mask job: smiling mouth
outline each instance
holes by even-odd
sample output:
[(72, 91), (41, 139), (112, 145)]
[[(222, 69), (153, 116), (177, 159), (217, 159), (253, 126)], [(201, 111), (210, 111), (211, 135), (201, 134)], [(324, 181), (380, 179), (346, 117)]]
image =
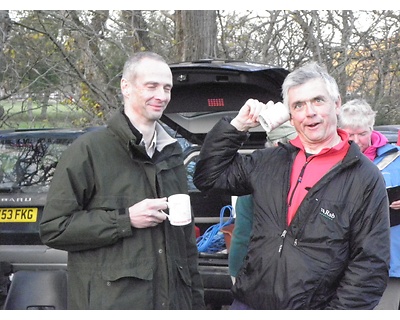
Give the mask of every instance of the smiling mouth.
[(161, 111), (164, 109), (164, 106), (153, 105), (152, 107), (154, 110)]

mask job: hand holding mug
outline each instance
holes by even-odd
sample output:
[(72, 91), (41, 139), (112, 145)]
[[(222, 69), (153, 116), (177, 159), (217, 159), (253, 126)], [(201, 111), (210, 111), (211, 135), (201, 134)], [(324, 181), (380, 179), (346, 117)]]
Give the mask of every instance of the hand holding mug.
[(192, 219), (191, 210), (190, 196), (187, 194), (175, 194), (168, 197), (168, 203), (167, 201), (168, 209), (168, 213), (165, 213), (169, 220), (171, 224), (177, 226), (181, 226), (186, 225), (190, 223)]
[(259, 114), (259, 122), (266, 132), (268, 133), (281, 125), (290, 119), (290, 115), (288, 110), (284, 104), (280, 102), (274, 103), (273, 101), (269, 101), (261, 111)]

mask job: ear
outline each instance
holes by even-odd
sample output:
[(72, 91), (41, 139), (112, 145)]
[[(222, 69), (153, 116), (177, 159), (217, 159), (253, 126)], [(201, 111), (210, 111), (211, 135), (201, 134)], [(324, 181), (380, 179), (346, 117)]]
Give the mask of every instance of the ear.
[(128, 96), (129, 94), (129, 82), (124, 78), (122, 78), (120, 83), (121, 91), (121, 92), (123, 96)]
[(336, 115), (339, 115), (341, 106), (341, 97), (339, 96), (337, 101), (335, 103), (335, 109)]

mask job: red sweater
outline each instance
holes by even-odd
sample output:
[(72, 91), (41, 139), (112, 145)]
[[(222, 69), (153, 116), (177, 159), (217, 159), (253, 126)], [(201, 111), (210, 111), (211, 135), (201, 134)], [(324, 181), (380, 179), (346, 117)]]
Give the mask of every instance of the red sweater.
[(287, 224), (289, 225), (297, 210), (300, 204), (306, 195), (309, 189), (315, 185), (332, 167), (343, 159), (349, 149), (348, 134), (339, 128), (337, 131), (342, 140), (342, 142), (331, 148), (326, 148), (320, 151), (320, 153), (310, 156), (306, 158), (304, 147), (298, 137), (290, 141), (291, 144), (301, 149), (294, 161), (294, 162), (291, 174), (290, 188), (287, 199), (288, 203), (288, 213)]

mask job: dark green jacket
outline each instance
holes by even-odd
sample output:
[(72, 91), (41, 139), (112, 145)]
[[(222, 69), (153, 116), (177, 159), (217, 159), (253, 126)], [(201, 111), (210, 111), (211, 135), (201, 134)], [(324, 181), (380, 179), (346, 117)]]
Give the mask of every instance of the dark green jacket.
[(236, 277), (240, 270), (246, 257), (251, 235), (253, 220), (253, 214), (254, 206), (253, 202), (252, 195), (246, 195), (238, 197), (235, 207), (236, 215), (235, 220), (235, 224), (232, 235), (228, 258), (229, 264), (229, 272), (231, 276)]
[(131, 227), (127, 208), (144, 199), (168, 196), (177, 193), (187, 193), (187, 180), (179, 143), (171, 138), (172, 143), (167, 145), (151, 159), (147, 155), (144, 147), (138, 145), (138, 139), (129, 126), (127, 118), (119, 111), (109, 122), (107, 127), (98, 131), (85, 134), (76, 140), (62, 156), (52, 182), (40, 227), (41, 240), (50, 247), (68, 251), (68, 274), (69, 280), (68, 304), (71, 309), (204, 309), (203, 289), (198, 267), (198, 256), (193, 221), (189, 226), (180, 227), (172, 226), (167, 219), (157, 227), (140, 229)]

